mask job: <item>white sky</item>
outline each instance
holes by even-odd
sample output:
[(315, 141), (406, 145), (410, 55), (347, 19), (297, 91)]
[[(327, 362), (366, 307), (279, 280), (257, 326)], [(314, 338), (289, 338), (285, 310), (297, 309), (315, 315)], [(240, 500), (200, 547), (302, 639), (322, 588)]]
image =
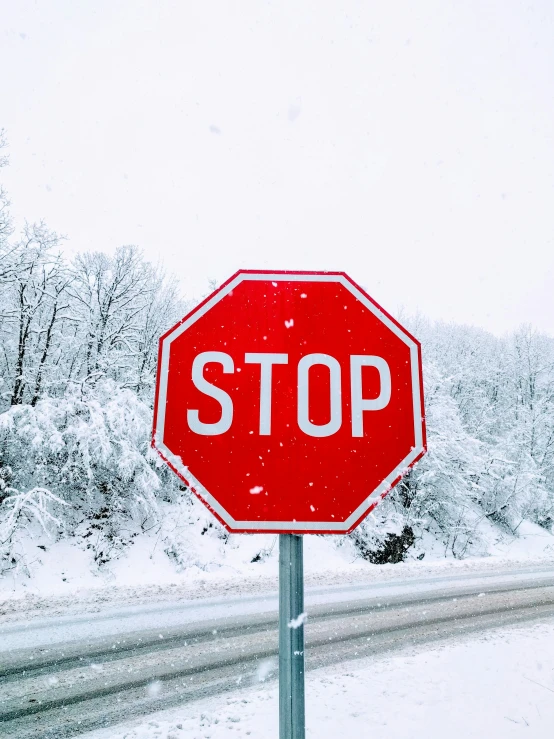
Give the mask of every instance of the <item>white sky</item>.
[(431, 317), (473, 323), (500, 333), (527, 321), (554, 335), (554, 4), (549, 0), (530, 2), (502, 0), (391, 2), (340, 0), (218, 0), (87, 0), (0, 0), (0, 121), (10, 141), (11, 166), (2, 173), (17, 219), (46, 219), (51, 227), (68, 235), (67, 250), (112, 250), (122, 243), (137, 243), (153, 261), (159, 258), (181, 279), (187, 295), (205, 294), (209, 277), (222, 281), (239, 268), (344, 269), (391, 312), (420, 310)]

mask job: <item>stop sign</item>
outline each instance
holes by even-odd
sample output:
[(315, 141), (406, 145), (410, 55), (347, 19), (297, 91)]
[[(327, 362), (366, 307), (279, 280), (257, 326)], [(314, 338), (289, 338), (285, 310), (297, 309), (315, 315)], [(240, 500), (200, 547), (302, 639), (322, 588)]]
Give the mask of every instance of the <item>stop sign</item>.
[(160, 339), (152, 444), (169, 465), (230, 532), (317, 533), (348, 533), (364, 518), (426, 451), (420, 344), (343, 272), (267, 272), (239, 271)]

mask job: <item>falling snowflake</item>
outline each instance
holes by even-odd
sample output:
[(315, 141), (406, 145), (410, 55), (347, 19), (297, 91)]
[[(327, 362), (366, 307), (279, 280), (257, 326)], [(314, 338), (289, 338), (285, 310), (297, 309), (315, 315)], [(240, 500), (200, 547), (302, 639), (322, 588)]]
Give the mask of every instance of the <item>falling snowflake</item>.
[(292, 629), (296, 629), (303, 625), (307, 619), (307, 613), (303, 612), (297, 617), (288, 622), (288, 627)]
[(256, 675), (258, 682), (264, 682), (266, 678), (270, 676), (277, 668), (277, 660), (273, 657), (262, 661), (257, 670)]
[(162, 687), (162, 682), (159, 680), (155, 680), (147, 685), (147, 693), (148, 697), (157, 697), (161, 693)]

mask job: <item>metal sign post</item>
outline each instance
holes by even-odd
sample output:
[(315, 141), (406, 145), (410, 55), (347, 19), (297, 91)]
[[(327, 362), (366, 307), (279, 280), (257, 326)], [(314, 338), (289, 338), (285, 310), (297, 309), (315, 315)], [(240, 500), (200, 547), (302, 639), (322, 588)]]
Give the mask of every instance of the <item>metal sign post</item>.
[(304, 647), (304, 619), (303, 544), (302, 535), (282, 534), (279, 537), (279, 739), (305, 739)]

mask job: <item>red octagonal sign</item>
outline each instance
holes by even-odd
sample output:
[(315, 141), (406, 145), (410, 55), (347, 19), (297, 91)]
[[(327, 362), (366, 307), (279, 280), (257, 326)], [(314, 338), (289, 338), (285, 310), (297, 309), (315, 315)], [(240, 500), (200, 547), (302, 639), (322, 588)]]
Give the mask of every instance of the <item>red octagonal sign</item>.
[(212, 294), (160, 339), (153, 444), (163, 458), (230, 532), (348, 533), (364, 518), (426, 451), (420, 344), (344, 273), (239, 272)]

